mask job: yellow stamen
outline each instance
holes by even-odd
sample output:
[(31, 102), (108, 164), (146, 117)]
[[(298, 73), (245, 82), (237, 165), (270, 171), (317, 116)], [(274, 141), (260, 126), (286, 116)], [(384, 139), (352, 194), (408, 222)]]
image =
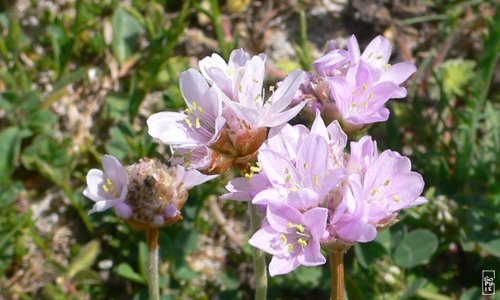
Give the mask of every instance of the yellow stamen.
[(284, 243), (288, 243), (288, 241), (287, 237), (283, 234), (281, 236), (281, 241)]
[(401, 199), (396, 195), (392, 195), (394, 196), (392, 197), (395, 202), (399, 203)]
[(369, 101), (372, 101), (374, 98), (374, 93), (372, 93), (374, 92), (370, 93), (369, 97)]
[(115, 185), (113, 181), (109, 178), (107, 178), (106, 181), (107, 182), (103, 185), (102, 186), (103, 191), (107, 193), (111, 193), (113, 197), (117, 198), (115, 197), (119, 196), (117, 195)]
[(315, 185), (319, 185), (319, 179), (317, 175), (314, 175), (314, 181)]
[(372, 195), (373, 196), (377, 194), (379, 191), (377, 187), (376, 189), (372, 190), (371, 196)]
[(304, 226), (301, 224), (295, 224), (295, 226), (300, 233), (303, 233), (305, 230)]
[(384, 56), (383, 55), (379, 55), (375, 58), (378, 59), (383, 59)]
[(190, 127), (194, 126), (193, 125), (190, 119), (189, 118), (185, 118), (184, 120), (186, 124)]
[(300, 189), (296, 187), (293, 187), (289, 189), (289, 191), (294, 192), (296, 192), (300, 190)]
[(291, 181), (292, 177), (291, 175), (287, 175), (285, 179), (285, 183), (287, 183)]
[(288, 244), (288, 250), (291, 254), (292, 253), (294, 252), (294, 248), (293, 244)]
[(308, 245), (308, 242), (305, 240), (301, 238), (300, 237), (297, 241), (298, 244), (302, 246), (302, 248)]
[(365, 92), (368, 88), (368, 87), (365, 82), (362, 87)]
[(197, 104), (194, 100), (192, 103), (192, 107), (195, 111), (197, 108)]
[(304, 169), (308, 169), (310, 166), (310, 164), (308, 163), (304, 163)]
[(391, 66), (391, 64), (386, 64), (382, 67), (386, 70), (389, 69)]
[(198, 117), (195, 119), (195, 126), (196, 128), (200, 128), (201, 127), (200, 120)]
[(256, 78), (254, 78), (252, 79), (254, 83), (259, 83), (259, 80)]
[(262, 169), (256, 166), (251, 166), (250, 169), (252, 172), (260, 172), (261, 170)]
[(244, 175), (247, 180), (251, 180), (253, 177), (254, 173), (252, 172), (248, 173), (247, 173)]
[(384, 183), (385, 188), (386, 187), (390, 184), (391, 180), (390, 179), (386, 179)]

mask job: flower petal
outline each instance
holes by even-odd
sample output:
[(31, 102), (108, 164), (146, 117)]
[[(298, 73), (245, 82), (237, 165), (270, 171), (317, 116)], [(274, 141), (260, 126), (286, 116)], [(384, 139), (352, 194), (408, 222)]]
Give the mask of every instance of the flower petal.
[(273, 277), (277, 275), (281, 275), (286, 274), (294, 270), (298, 267), (301, 266), (296, 257), (286, 258), (284, 258), (274, 255), (269, 265), (269, 272), (271, 277)]
[(168, 112), (159, 112), (150, 116), (147, 121), (149, 135), (161, 141), (166, 144), (189, 146), (196, 146), (204, 144), (209, 141), (209, 137), (199, 135), (195, 135), (191, 132), (189, 132), (189, 128), (185, 122), (187, 115), (182, 113)]

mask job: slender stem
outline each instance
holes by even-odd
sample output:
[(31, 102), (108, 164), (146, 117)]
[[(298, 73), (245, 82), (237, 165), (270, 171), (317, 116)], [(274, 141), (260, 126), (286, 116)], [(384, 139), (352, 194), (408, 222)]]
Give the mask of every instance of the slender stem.
[(328, 249), (330, 263), (331, 275), (331, 289), (330, 300), (344, 300), (344, 249)]
[[(252, 246), (253, 261), (254, 265), (255, 287), (255, 300), (267, 300), (267, 275), (265, 254), (260, 250)], [(261, 223), (262, 219), (259, 213), (257, 205), (253, 205), (249, 202), (250, 219), (251, 223), (251, 228), (252, 234), (259, 230)]]
[(151, 300), (160, 300), (159, 285), (159, 271), (158, 267), (159, 263), (159, 256), (158, 254), (159, 250), (159, 246), (158, 242), (159, 238), (159, 232), (158, 228), (152, 227), (147, 228), (147, 238), (149, 251), (148, 270), (149, 291), (149, 295)]

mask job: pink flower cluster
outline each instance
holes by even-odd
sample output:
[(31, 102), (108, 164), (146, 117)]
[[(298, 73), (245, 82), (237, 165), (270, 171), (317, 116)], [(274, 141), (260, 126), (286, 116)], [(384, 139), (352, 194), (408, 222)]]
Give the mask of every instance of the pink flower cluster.
[[(231, 180), (226, 187), (228, 192), (220, 198), (248, 201), (260, 207), (265, 216), (261, 227), (248, 242), (273, 256), (269, 268), (271, 276), (288, 273), (301, 265), (312, 266), (324, 264), (326, 260), (321, 251), (321, 246), (346, 245), (374, 240), (379, 231), (393, 224), (401, 210), (425, 203), (426, 199), (420, 196), (424, 187), (422, 175), (412, 171), (410, 159), (388, 149), (379, 154), (375, 141), (367, 135), (347, 146), (348, 135), (359, 134), (372, 123), (388, 120), (389, 112), (384, 105), (390, 98), (402, 98), (406, 96), (406, 88), (399, 86), (415, 72), (415, 66), (405, 62), (390, 66), (391, 44), (384, 37), (376, 37), (361, 54), (356, 38), (352, 36), (349, 40), (347, 51), (331, 44), (326, 54), (314, 62), (314, 74), (297, 70), (288, 75), (276, 90), (270, 88), (270, 96), (266, 97), (264, 88), (265, 54), (251, 56), (242, 50), (233, 51), (227, 63), (217, 54), (202, 59), (199, 64), (200, 71), (191, 68), (180, 75), (180, 86), (187, 108), (180, 112), (162, 112), (152, 115), (147, 121), (150, 136), (172, 147), (174, 154), (171, 162), (174, 166), (168, 167), (151, 160), (145, 160), (126, 169), (112, 156), (104, 156), (104, 172), (92, 169), (87, 176), (88, 186), (84, 194), (96, 202), (91, 212), (115, 208), (117, 214), (140, 225), (165, 226), (175, 221), (187, 197), (188, 188), (214, 178), (202, 174), (220, 174), (232, 168), (239, 168), (246, 175)], [(286, 123), (297, 115), (306, 106), (315, 118), (310, 129), (303, 125), (290, 125)], [(156, 192), (151, 192), (151, 186), (155, 187)]]
[(415, 66), (407, 61), (393, 65), (388, 64), (392, 49), (390, 41), (380, 36), (373, 39), (361, 54), (357, 40), (353, 34), (348, 41), (348, 50), (338, 49), (335, 43), (330, 43), (326, 54), (313, 63), (315, 72), (308, 74), (308, 78), (297, 95), (297, 100), (308, 100), (310, 108), (322, 110), (322, 115), (329, 120), (335, 119), (341, 121), (347, 130), (355, 132), (366, 128), (367, 124), (388, 120), (389, 111), (384, 105), (390, 98), (404, 98), (407, 94), (406, 88), (399, 86), (410, 77), (416, 70)]
[(379, 154), (375, 143), (370, 136), (365, 136), (357, 142), (351, 142), (349, 153), (344, 152), (348, 139), (336, 121), (326, 127), (318, 112), (311, 130), (302, 125), (288, 125), (271, 129), (270, 136), (259, 152), (257, 168), (253, 168), (253, 174), (231, 180), (227, 186), (229, 192), (221, 198), (240, 200), (262, 205), (266, 217), (261, 229), (253, 235), (249, 243), (274, 256), (268, 268), (272, 276), (290, 272), (300, 265), (313, 266), (325, 263), (325, 259), (320, 250), (321, 244), (340, 243), (348, 244), (373, 241), (379, 230), (394, 223), (400, 210), (425, 203), (426, 199), (420, 196), (425, 185), (421, 175), (411, 171), (410, 159), (390, 150), (386, 150)]

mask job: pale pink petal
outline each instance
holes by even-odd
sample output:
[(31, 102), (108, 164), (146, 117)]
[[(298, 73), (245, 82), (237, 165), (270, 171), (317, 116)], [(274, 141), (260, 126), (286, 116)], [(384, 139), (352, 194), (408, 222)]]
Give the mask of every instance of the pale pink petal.
[(271, 277), (273, 277), (277, 275), (281, 275), (286, 274), (294, 270), (298, 267), (300, 266), (300, 264), (297, 259), (296, 257), (288, 258), (290, 259), (282, 258), (274, 255), (269, 265), (269, 272)]
[(305, 72), (301, 70), (296, 70), (289, 74), (278, 88), (272, 95), (268, 100), (272, 102), (270, 106), (265, 113), (265, 117), (269, 117), (280, 112), (288, 106), (292, 101), (295, 94), (305, 79)]
[(389, 40), (381, 36), (377, 36), (376, 38), (372, 40), (366, 48), (361, 56), (361, 59), (381, 69), (389, 60), (391, 55), (392, 50), (392, 46)]
[(273, 229), (271, 226), (267, 225), (262, 227), (261, 229), (254, 233), (252, 237), (248, 241), (250, 245), (272, 255), (277, 255), (281, 254), (286, 250), (280, 243), (276, 243), (277, 239), (279, 242), (280, 233)]
[(302, 101), (302, 102), (296, 105), (290, 109), (284, 111), (273, 116), (267, 113), (267, 117), (266, 117), (259, 123), (264, 127), (273, 127), (281, 125), (287, 122), (297, 115), (304, 107), (307, 103), (306, 101)]
[(398, 85), (402, 83), (408, 79), (412, 74), (416, 72), (416, 68), (414, 64), (407, 62), (402, 62), (391, 66), (387, 69), (383, 71), (380, 79), (379, 80), (380, 82), (385, 81), (389, 81), (393, 82)]
[(189, 146), (194, 146), (201, 145), (209, 141), (209, 136), (193, 135), (189, 130), (189, 128), (185, 122), (187, 115), (181, 113), (169, 112), (159, 112), (150, 116), (147, 121), (149, 135), (161, 141), (166, 144)]
[(320, 245), (319, 241), (310, 241), (310, 243), (304, 250), (304, 252), (299, 255), (298, 255), (297, 259), (300, 264), (306, 266), (311, 267), (321, 265), (326, 263), (326, 258), (321, 254)]
[(348, 41), (348, 52), (352, 63), (356, 63), (359, 61), (360, 57), (360, 50), (358, 42), (355, 36), (356, 35), (351, 35), (351, 36)]
[(281, 232), (285, 232), (289, 229), (288, 225), (289, 223), (302, 224), (303, 222), (302, 214), (296, 209), (291, 206), (287, 205), (268, 205), (267, 210), (266, 217), (269, 223), (276, 231)]
[(196, 170), (192, 169), (186, 171), (184, 167), (178, 165), (176, 168), (177, 176), (182, 179), (181, 180), (184, 186), (188, 189), (201, 184), (217, 177), (219, 175), (205, 175)]

